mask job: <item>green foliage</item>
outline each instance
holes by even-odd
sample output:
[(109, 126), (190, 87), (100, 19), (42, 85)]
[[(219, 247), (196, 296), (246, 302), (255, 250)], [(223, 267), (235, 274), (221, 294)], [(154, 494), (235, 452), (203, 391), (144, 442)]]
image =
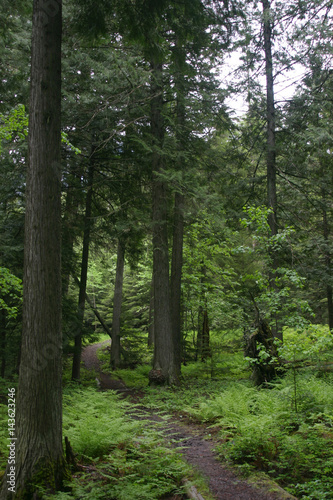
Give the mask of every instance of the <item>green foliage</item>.
[(254, 300), (261, 316), (268, 320), (274, 320), (278, 317), (282, 326), (299, 327), (305, 327), (308, 323), (313, 314), (308, 302), (301, 294), (306, 282), (305, 278), (299, 274), (295, 268), (288, 265), (281, 265), (272, 269), (272, 254), (276, 260), (283, 262), (285, 253), (289, 253), (293, 249), (295, 232), (293, 228), (288, 226), (280, 230), (277, 235), (271, 236), (269, 231), (268, 218), (270, 210), (265, 207), (256, 207), (250, 206), (244, 209), (245, 217), (241, 219), (242, 226), (252, 230), (252, 245), (246, 248), (242, 246), (242, 251), (251, 255), (256, 264), (252, 268), (252, 272), (247, 272), (242, 275), (242, 282)]
[(148, 382), (148, 374), (151, 369), (151, 365), (145, 364), (147, 365), (138, 365), (135, 370), (131, 369), (119, 369), (112, 372), (112, 376), (118, 377), (124, 382), (127, 387), (132, 388), (143, 388), (147, 386)]
[(96, 393), (96, 389), (91, 388), (87, 388), (83, 390), (78, 389), (74, 390), (72, 387), (64, 392), (64, 413), (63, 420), (64, 434), (68, 436), (73, 447), (77, 453), (94, 458), (104, 455), (113, 447), (124, 444), (130, 438), (133, 431), (137, 424), (129, 420), (125, 415), (125, 403), (119, 403), (117, 395), (111, 391)]
[(22, 103), (14, 108), (6, 115), (0, 114), (0, 154), (1, 152), (2, 141), (12, 141), (14, 135), (21, 139), (26, 137), (28, 133), (28, 115), (26, 114), (25, 107)]
[[(298, 413), (293, 412), (293, 379), (289, 377), (271, 386), (270, 390), (259, 390), (240, 384), (234, 384), (206, 402), (201, 402), (197, 408), (186, 407), (185, 411), (196, 418), (206, 422), (210, 422), (219, 428), (223, 444), (219, 446), (220, 455), (238, 465), (244, 470), (259, 469), (276, 478), (296, 495), (309, 480), (316, 480), (318, 488), (327, 493), (330, 489), (331, 477), (333, 470), (333, 448), (331, 438), (332, 419), (333, 415), (332, 381), (325, 382), (313, 377), (302, 378), (299, 388), (299, 398), (301, 402)], [(321, 498), (315, 496), (309, 498)]]
[(75, 154), (76, 155), (81, 153), (81, 151), (78, 147), (77, 149), (73, 144), (72, 145), (68, 138), (68, 134), (66, 134), (63, 130), (61, 133), (61, 137), (62, 143), (66, 144), (66, 145), (69, 149), (69, 150), (74, 152)]
[(91, 388), (80, 389), (68, 385), (64, 394), (64, 435), (68, 436), (74, 450), (81, 458), (91, 464), (87, 468), (91, 472), (75, 474), (75, 479), (70, 485), (72, 493), (60, 493), (46, 498), (60, 499), (85, 498), (89, 499), (108, 498), (116, 498), (120, 500), (133, 500), (140, 499), (155, 500), (166, 494), (181, 492), (180, 480), (191, 472), (176, 452), (165, 447), (162, 434), (148, 426), (145, 420), (131, 419), (130, 414), (137, 411), (132, 405), (123, 401), (112, 391), (98, 392)]
[(235, 233), (228, 228), (225, 220), (225, 216), (220, 207), (215, 207), (217, 214), (209, 214), (206, 208), (197, 212), (195, 218), (185, 231), (184, 248), (183, 280), (182, 284), (183, 302), (185, 312), (185, 333), (189, 336), (191, 331), (196, 331), (198, 327), (197, 323), (199, 307), (207, 309), (211, 328), (219, 331), (240, 327), (243, 318), (238, 302), (237, 293), (238, 277), (232, 257), (232, 250), (235, 244)]
[[(6, 466), (8, 454), (7, 453), (8, 447), (7, 449), (8, 441), (8, 408), (6, 404), (0, 403), (0, 470), (5, 470)], [(0, 378), (1, 383), (4, 387), (7, 382)], [(1, 401), (5, 402), (5, 397), (3, 401), (1, 397)]]
[(18, 309), (22, 302), (22, 281), (11, 273), (9, 269), (0, 266), (0, 308), (4, 310), (7, 314), (8, 318), (16, 318), (18, 313)]
[[(299, 493), (309, 480), (316, 480), (319, 489), (328, 492), (333, 468), (333, 448), (330, 435), (333, 421), (332, 381), (325, 382), (314, 377), (306, 377), (300, 382), (299, 393), (302, 403), (297, 414), (293, 410), (293, 379), (289, 377), (275, 384), (268, 390), (259, 390), (243, 383), (232, 383), (227, 386), (221, 386), (219, 395), (211, 386), (205, 386), (210, 397), (196, 399), (196, 404), (186, 402), (186, 398), (182, 397), (183, 404), (182, 413), (206, 423), (210, 423), (219, 429), (222, 443), (219, 447), (221, 456), (240, 466), (242, 470), (259, 469), (280, 480), (281, 484), (289, 487), (294, 494)], [(315, 499), (322, 497), (310, 496)]]
[[(289, 353), (288, 360), (292, 360), (295, 346), (298, 345), (296, 363), (305, 358), (302, 370), (297, 377), (297, 390), (295, 394), (295, 383), (293, 370), (288, 370), (283, 379), (278, 379), (263, 389), (254, 388), (248, 380), (235, 381), (235, 373), (232, 380), (231, 370), (237, 368), (241, 369), (242, 362), (234, 354), (225, 352), (220, 354), (221, 358), (230, 357), (229, 366), (225, 367), (225, 371), (216, 371), (221, 378), (209, 379), (204, 367), (205, 363), (191, 363), (183, 368), (183, 386), (179, 387), (159, 389), (149, 387), (145, 391), (144, 405), (158, 411), (177, 412), (179, 418), (193, 419), (211, 427), (219, 436), (220, 443), (218, 447), (221, 458), (239, 467), (242, 472), (249, 473), (259, 470), (270, 476), (297, 497), (309, 500), (319, 500), (329, 498), (332, 486), (333, 460), (332, 430), (333, 426), (333, 379), (330, 370), (330, 352), (332, 340), (328, 329), (314, 324), (305, 333), (288, 328), (284, 330), (285, 335), (284, 354)], [(323, 357), (322, 363), (316, 363)]]
[(306, 329), (296, 329), (288, 328), (284, 329), (284, 343), (278, 345), (279, 355), (288, 361), (294, 363), (304, 363), (305, 365), (311, 363), (318, 363), (319, 366), (325, 363), (325, 360), (331, 358), (333, 351), (333, 337), (327, 326), (315, 325), (309, 324)]
[[(166, 449), (161, 438), (158, 434), (153, 435), (151, 432), (143, 432), (136, 442), (135, 439), (131, 447), (128, 447), (126, 451), (121, 450), (112, 456), (112, 464), (103, 471), (103, 475), (109, 476), (113, 485), (110, 489), (110, 493), (116, 498), (120, 500), (134, 499), (140, 499), (155, 500), (167, 494), (181, 492), (180, 481), (189, 471), (189, 469), (177, 454), (173, 451)], [(114, 478), (114, 469), (122, 471), (120, 477)]]

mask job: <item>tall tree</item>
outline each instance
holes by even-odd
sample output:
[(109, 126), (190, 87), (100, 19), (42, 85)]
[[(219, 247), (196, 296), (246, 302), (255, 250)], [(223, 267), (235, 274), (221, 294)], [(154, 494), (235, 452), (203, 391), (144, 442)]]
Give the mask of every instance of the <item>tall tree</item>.
[(61, 229), (60, 151), (61, 67), (62, 0), (54, 0), (48, 4), (47, 11), (43, 0), (34, 0), (33, 12), (29, 144), (26, 202), (23, 329), (17, 405), (17, 438), (16, 461), (15, 494), (8, 490), (8, 482), (4, 482), (0, 498), (42, 498), (41, 489), (53, 491), (61, 487), (65, 472), (62, 442), (62, 349), (61, 326), (61, 271), (60, 252)]
[(152, 76), (151, 88), (152, 92), (151, 109), (151, 128), (153, 149), (152, 158), (152, 173), (153, 177), (152, 186), (153, 258), (154, 313), (154, 354), (153, 369), (149, 376), (151, 381), (159, 380), (170, 384), (178, 382), (174, 343), (174, 338), (172, 332), (171, 309), (169, 279), (169, 255), (167, 222), (168, 218), (168, 187), (163, 175), (165, 167), (163, 154), (162, 154), (164, 138), (163, 107), (163, 63), (156, 54), (151, 60)]
[(272, 237), (278, 233), (277, 218), (277, 203), (276, 180), (276, 160), (275, 121), (274, 79), (273, 73), (272, 44), (272, 13), (269, 0), (262, 0), (263, 12), (264, 45), (265, 59), (266, 89), (266, 96), (267, 100), (266, 105), (267, 135), (267, 150), (266, 154), (267, 170), (267, 192), (268, 206), (271, 210), (269, 217), (269, 223)]
[[(267, 204), (270, 210), (268, 217), (268, 221), (270, 228), (270, 232), (272, 237), (276, 236), (278, 232), (277, 215), (277, 199), (276, 176), (276, 143), (275, 136), (276, 132), (275, 113), (274, 86), (273, 66), (272, 45), (272, 14), (271, 5), (269, 0), (262, 0), (263, 12), (264, 45), (265, 59), (266, 91), (266, 110), (267, 132), (266, 166), (267, 172)], [(270, 285), (273, 290), (276, 289), (275, 278), (278, 265), (276, 252), (271, 250), (272, 266), (270, 280)], [(272, 329), (274, 335), (282, 340), (282, 331), (278, 324), (278, 317), (276, 314), (275, 319), (275, 323)]]
[(122, 298), (123, 282), (125, 258), (125, 241), (120, 237), (118, 241), (117, 252), (116, 274), (115, 281), (113, 302), (112, 331), (111, 356), (110, 363), (113, 370), (120, 366), (120, 337), (121, 333), (120, 329)]
[(93, 192), (94, 170), (94, 146), (93, 144), (88, 171), (87, 188), (85, 212), (84, 223), (84, 230), (82, 247), (81, 276), (79, 289), (78, 310), (77, 333), (74, 339), (74, 350), (72, 370), (72, 380), (80, 380), (81, 355), (82, 347), (82, 332), (84, 321), (84, 316), (86, 297), (88, 267), (90, 240), (92, 220), (92, 204)]

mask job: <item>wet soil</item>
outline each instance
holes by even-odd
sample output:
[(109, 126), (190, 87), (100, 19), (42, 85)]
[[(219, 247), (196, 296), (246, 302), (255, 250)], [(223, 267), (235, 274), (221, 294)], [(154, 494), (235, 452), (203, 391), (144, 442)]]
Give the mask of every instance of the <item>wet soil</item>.
[[(129, 390), (121, 380), (115, 379), (101, 371), (99, 361), (96, 353), (98, 348), (103, 345), (107, 346), (110, 341), (86, 347), (81, 355), (86, 369), (96, 370), (97, 376), (97, 385), (100, 390), (115, 390), (124, 397), (129, 397), (136, 405), (136, 410), (132, 410), (130, 416), (134, 418), (146, 419), (153, 423), (164, 422), (163, 428), (166, 439), (170, 446), (177, 446), (185, 460), (200, 472), (206, 479), (212, 496), (217, 500), (279, 500), (296, 499), (277, 486), (275, 491), (270, 491), (271, 487), (266, 484), (260, 485), (253, 485), (238, 477), (233, 471), (218, 460), (214, 448), (217, 443), (204, 426), (195, 425), (183, 422), (179, 416), (172, 415), (165, 419), (143, 406), (138, 406), (142, 394), (138, 391)], [(189, 498), (204, 500), (198, 491), (189, 492)]]

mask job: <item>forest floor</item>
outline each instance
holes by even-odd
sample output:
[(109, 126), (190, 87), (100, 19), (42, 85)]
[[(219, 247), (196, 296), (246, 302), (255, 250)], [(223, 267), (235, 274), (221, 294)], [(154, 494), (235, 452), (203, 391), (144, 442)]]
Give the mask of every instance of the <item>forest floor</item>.
[[(109, 374), (101, 372), (100, 363), (97, 357), (97, 350), (110, 342), (106, 341), (98, 344), (87, 346), (82, 353), (82, 359), (86, 369), (96, 371), (98, 380), (97, 387), (101, 390), (115, 390), (123, 397), (129, 398), (135, 405), (130, 413), (131, 418), (147, 419), (150, 426), (153, 422), (157, 425), (164, 420), (164, 432), (166, 444), (170, 446), (177, 442), (177, 447), (185, 460), (205, 477), (212, 497), (218, 500), (285, 500), (296, 499), (271, 481), (259, 480), (254, 483), (241, 479), (229, 466), (221, 464), (213, 450), (217, 443), (216, 437), (203, 425), (197, 425), (184, 421), (177, 413), (161, 417), (154, 411), (139, 404), (144, 394), (138, 390), (128, 389), (122, 380), (112, 378)], [(203, 496), (193, 487), (188, 492), (188, 497), (197, 500), (205, 500)], [(164, 500), (176, 500), (180, 497), (173, 497)]]

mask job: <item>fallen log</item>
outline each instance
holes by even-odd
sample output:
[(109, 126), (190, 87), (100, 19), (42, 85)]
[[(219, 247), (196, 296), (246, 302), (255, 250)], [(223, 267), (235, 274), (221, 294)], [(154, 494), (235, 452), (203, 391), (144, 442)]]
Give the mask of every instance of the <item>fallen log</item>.
[(205, 500), (203, 496), (199, 493), (195, 486), (190, 484), (186, 479), (183, 479), (182, 482), (183, 486), (184, 485), (187, 497), (192, 500)]

